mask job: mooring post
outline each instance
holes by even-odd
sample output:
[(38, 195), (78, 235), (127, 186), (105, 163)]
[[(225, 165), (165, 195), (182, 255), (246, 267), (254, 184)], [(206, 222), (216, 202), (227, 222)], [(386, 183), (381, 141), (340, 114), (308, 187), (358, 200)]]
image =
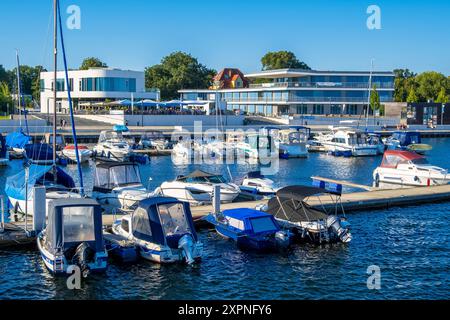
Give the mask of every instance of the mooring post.
[(212, 198), (213, 206), (213, 211), (216, 216), (220, 214), (220, 202), (221, 204), (220, 198), (221, 198), (220, 194), (221, 192), (220, 185), (214, 185), (213, 194), (213, 200)]
[(1, 210), (1, 224), (0, 231), (3, 232), (4, 230), (4, 224), (5, 226), (4, 219), (4, 196), (2, 195), (0, 196)]

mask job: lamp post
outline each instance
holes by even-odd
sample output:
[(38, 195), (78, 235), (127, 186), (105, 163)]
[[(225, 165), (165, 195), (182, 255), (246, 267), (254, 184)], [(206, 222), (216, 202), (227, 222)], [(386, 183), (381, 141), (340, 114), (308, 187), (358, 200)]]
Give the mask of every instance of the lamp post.
[(445, 109), (445, 103), (442, 103), (441, 112), (441, 126), (443, 125), (443, 121)]

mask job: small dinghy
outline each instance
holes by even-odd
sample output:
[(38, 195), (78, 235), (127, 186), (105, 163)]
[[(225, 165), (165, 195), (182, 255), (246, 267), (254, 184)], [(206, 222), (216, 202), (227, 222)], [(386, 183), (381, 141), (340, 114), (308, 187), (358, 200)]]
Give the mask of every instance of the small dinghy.
[[(304, 186), (288, 186), (277, 191), (276, 197), (270, 199), (267, 206), (264, 210), (274, 216), (280, 225), (294, 234), (294, 238), (297, 242), (324, 243), (332, 243), (339, 242), (348, 243), (353, 239), (349, 229), (349, 225), (344, 216), (338, 216), (338, 209), (344, 210), (340, 205), (340, 191), (339, 185), (332, 191), (325, 189), (325, 184), (321, 181), (316, 184), (322, 187)], [(322, 209), (313, 208), (305, 202), (312, 196), (322, 195), (327, 194), (335, 201), (334, 212), (330, 214), (322, 205)], [(319, 199), (318, 203), (321, 203)]]
[(290, 233), (281, 230), (279, 225), (272, 215), (266, 213), (261, 211), (247, 208), (225, 210), (218, 214), (210, 214), (203, 219), (215, 226), (216, 231), (221, 235), (236, 242), (237, 246), (241, 249), (262, 252), (268, 252), (275, 251), (286, 248), (290, 245)]
[(76, 149), (74, 145), (68, 145), (62, 150), (62, 154), (73, 162), (77, 163), (76, 150), (78, 148), (78, 152), (80, 163), (83, 163), (88, 161), (92, 154), (92, 151), (86, 146), (82, 145), (78, 145)]
[(405, 150), (415, 152), (420, 154), (424, 154), (428, 151), (432, 150), (432, 146), (427, 144), (423, 144), (421, 141), (421, 137), (420, 132), (410, 131), (397, 131), (392, 134), (392, 136), (388, 137), (385, 141), (388, 150)]
[(73, 265), (79, 266), (84, 276), (86, 276), (91, 272), (102, 272), (106, 270), (108, 255), (103, 242), (102, 233), (102, 211), (100, 206), (95, 200), (84, 198), (79, 199), (62, 199), (51, 201), (48, 207), (48, 216), (46, 228), (37, 236), (37, 244), (43, 261), (45, 265), (52, 273), (57, 274), (66, 273), (68, 266)]
[(134, 212), (124, 216), (113, 224), (112, 229), (113, 233), (131, 241), (137, 246), (139, 254), (144, 259), (159, 263), (168, 263), (183, 262), (191, 264), (200, 259), (203, 252), (203, 245), (198, 239), (194, 226), (189, 204), (173, 198), (161, 197), (154, 197), (139, 202), (138, 206)]

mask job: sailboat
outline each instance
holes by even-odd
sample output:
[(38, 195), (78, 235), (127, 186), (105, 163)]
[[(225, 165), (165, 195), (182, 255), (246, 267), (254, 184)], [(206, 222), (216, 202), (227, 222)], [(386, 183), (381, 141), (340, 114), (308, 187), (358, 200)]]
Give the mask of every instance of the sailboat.
[[(31, 191), (34, 186), (42, 186), (46, 188), (46, 201), (48, 202), (55, 199), (82, 198), (84, 192), (82, 175), (80, 166), (78, 166), (78, 170), (80, 182), (80, 193), (75, 187), (75, 183), (72, 177), (61, 169), (57, 167), (57, 157), (56, 150), (57, 122), (56, 105), (57, 97), (56, 86), (54, 86), (53, 95), (54, 104), (53, 121), (53, 146), (49, 149), (46, 144), (40, 144), (39, 148), (29, 148), (35, 151), (46, 150), (44, 162), (45, 166), (36, 165), (33, 161), (23, 170), (17, 174), (8, 178), (6, 184), (5, 191), (15, 212), (25, 213), (27, 215), (33, 215), (34, 199)], [(76, 149), (78, 147), (74, 120), (73, 116), (70, 83), (68, 78), (67, 63), (65, 57), (64, 44), (62, 40), (63, 55), (64, 59), (66, 81), (68, 88), (68, 97), (72, 123), (72, 132)], [(56, 17), (58, 5), (57, 0), (54, 1), (55, 10), (54, 49), (54, 84), (57, 80), (57, 22)], [(51, 149), (52, 155), (52, 160), (51, 164), (47, 164), (48, 156)], [(77, 160), (79, 156), (77, 152)], [(28, 154), (28, 148), (26, 150)]]
[[(18, 131), (10, 133), (6, 137), (6, 145), (12, 158), (23, 158), (26, 153), (26, 146), (32, 144), (32, 139), (29, 134), (29, 131), (27, 117), (27, 111), (24, 103), (22, 112), (24, 116), (25, 122), (25, 132), (23, 131), (22, 124), (22, 117), (19, 118), (20, 123), (20, 127)], [(22, 105), (20, 66), (19, 54), (16, 50), (17, 70), (16, 74), (17, 80), (17, 91), (18, 103), (17, 107), (20, 112)]]
[(4, 166), (8, 165), (9, 161), (9, 153), (6, 147), (5, 138), (0, 134), (0, 166)]
[[(38, 234), (37, 243), (44, 265), (54, 274), (66, 272), (69, 265), (79, 265), (84, 277), (91, 272), (106, 272), (108, 256), (102, 234), (102, 210), (97, 201), (83, 197), (79, 199), (70, 199), (70, 192), (66, 192), (67, 198), (51, 202), (48, 207), (47, 226)], [(61, 35), (61, 44), (64, 61), (65, 77), (68, 88), (68, 97), (75, 151), (78, 147), (73, 112), (70, 83), (68, 77), (67, 64), (62, 29), (60, 9), (58, 0), (54, 0), (55, 28), (54, 32), (55, 82), (56, 84), (57, 58), (57, 30), (58, 22)], [(54, 163), (51, 169), (55, 172), (63, 170), (56, 167), (56, 88), (55, 85), (54, 97), (55, 109), (54, 107), (53, 154)], [(84, 195), (83, 181), (78, 151), (76, 157), (80, 182), (80, 196)]]

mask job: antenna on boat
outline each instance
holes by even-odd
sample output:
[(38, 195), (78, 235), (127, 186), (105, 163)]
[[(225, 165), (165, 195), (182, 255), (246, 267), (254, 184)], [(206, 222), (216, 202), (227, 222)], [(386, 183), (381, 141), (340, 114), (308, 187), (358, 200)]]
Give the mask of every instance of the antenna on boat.
[[(80, 159), (77, 139), (75, 123), (73, 111), (73, 105), (71, 96), (71, 92), (72, 88), (71, 89), (68, 73), (68, 69), (64, 41), (62, 25), (61, 20), (61, 15), (59, 6), (57, 6), (57, 10), (60, 32), (61, 46), (64, 65), (65, 80), (67, 85), (68, 98), (70, 115), (71, 119), (72, 128), (72, 132), (74, 143), (76, 159), (78, 171), (80, 182), (80, 194), (84, 196), (84, 188), (83, 177), (81, 167), (81, 163)], [(59, 0), (55, 1), (59, 3)]]

